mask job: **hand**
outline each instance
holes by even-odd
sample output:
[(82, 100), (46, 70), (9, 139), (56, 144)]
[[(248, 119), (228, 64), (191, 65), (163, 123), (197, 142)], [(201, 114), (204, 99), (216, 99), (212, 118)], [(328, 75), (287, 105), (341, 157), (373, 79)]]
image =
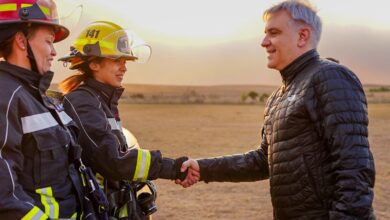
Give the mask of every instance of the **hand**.
[(182, 181), (178, 179), (176, 180), (175, 181), (176, 184), (180, 184), (181, 185), (185, 188), (189, 187), (198, 182), (200, 178), (200, 170), (199, 165), (197, 161), (193, 159), (189, 159), (183, 163), (181, 167), (181, 172), (185, 172), (187, 169), (187, 174), (186, 178)]

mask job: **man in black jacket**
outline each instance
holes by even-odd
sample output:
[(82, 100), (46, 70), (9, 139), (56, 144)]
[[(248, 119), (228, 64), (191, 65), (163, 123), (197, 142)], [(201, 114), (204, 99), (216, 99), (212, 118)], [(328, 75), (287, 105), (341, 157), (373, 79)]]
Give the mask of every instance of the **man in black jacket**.
[(270, 188), (275, 219), (374, 219), (372, 204), (375, 173), (373, 157), (369, 149), (367, 105), (365, 95), (360, 82), (354, 73), (344, 66), (328, 60), (320, 59), (316, 49), (321, 35), (321, 21), (316, 12), (307, 2), (287, 0), (264, 11), (265, 35), (261, 45), (266, 49), (268, 62), (267, 67), (280, 71), (283, 81), (282, 85), (268, 99), (265, 110), (261, 146), (257, 149), (243, 154), (196, 160), (189, 160), (183, 164), (182, 170), (189, 168), (189, 174), (184, 182), (176, 181), (186, 187), (192, 185), (200, 179), (206, 182), (217, 181), (229, 181), (234, 182), (270, 179)]

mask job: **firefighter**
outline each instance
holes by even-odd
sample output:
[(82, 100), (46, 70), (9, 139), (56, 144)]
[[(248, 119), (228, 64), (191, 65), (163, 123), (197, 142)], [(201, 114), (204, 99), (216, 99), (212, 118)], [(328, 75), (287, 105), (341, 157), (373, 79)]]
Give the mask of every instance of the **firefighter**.
[(51, 0), (0, 0), (0, 56), (2, 60), (0, 64), (0, 186), (0, 219), (80, 219), (82, 203), (78, 200), (83, 195), (76, 192), (82, 192), (80, 179), (78, 173), (73, 165), (74, 158), (68, 157), (70, 149), (76, 149), (72, 142), (73, 128), (71, 131), (72, 120), (54, 100), (45, 95), (54, 74), (50, 70), (53, 59), (56, 54), (53, 44), (66, 38), (69, 34), (69, 30), (59, 24), (55, 3)]
[[(144, 62), (148, 60), (152, 50), (132, 33), (116, 24), (105, 21), (96, 21), (87, 26), (73, 43), (70, 54), (60, 59), (71, 64), (69, 68), (78, 72), (61, 82), (60, 87), (64, 94), (64, 109), (74, 119), (81, 129), (79, 138), (83, 151), (82, 157), (86, 164), (92, 167), (105, 190), (110, 201), (111, 215), (118, 219), (143, 219), (156, 210), (154, 204), (143, 204), (150, 202), (146, 197), (138, 198), (138, 203), (132, 203), (136, 197), (136, 183), (145, 182), (159, 178), (175, 180), (179, 178), (181, 164), (186, 158), (182, 157), (175, 160), (163, 157), (159, 150), (153, 151), (133, 148), (127, 145), (122, 129), (120, 115), (118, 109), (118, 102), (124, 90), (121, 85), (126, 69), (126, 61), (137, 62)], [(120, 195), (122, 191), (126, 191), (125, 196)]]

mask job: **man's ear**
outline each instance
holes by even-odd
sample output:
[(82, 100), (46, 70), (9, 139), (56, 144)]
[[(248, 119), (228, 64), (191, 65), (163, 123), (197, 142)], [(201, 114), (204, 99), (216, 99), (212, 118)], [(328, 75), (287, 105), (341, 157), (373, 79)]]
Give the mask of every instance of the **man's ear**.
[(299, 30), (298, 47), (304, 47), (311, 42), (310, 41), (310, 40), (312, 36), (311, 35), (311, 31), (309, 27), (303, 27)]
[(27, 50), (27, 40), (25, 36), (22, 32), (17, 32), (15, 35), (14, 46), (15, 46), (20, 50)]

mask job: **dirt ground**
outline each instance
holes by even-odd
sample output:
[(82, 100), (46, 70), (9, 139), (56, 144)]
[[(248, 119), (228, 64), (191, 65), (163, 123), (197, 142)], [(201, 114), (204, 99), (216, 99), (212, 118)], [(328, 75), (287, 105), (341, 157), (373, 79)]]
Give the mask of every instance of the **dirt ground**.
[[(242, 153), (255, 148), (260, 142), (260, 131), (263, 120), (262, 116), (264, 107), (259, 105), (194, 105), (136, 104), (122, 104), (120, 108), (123, 126), (129, 129), (136, 136), (142, 148), (161, 150), (164, 156), (173, 158), (185, 155), (194, 158), (210, 157), (229, 154)], [(154, 220), (169, 219), (188, 219), (192, 220), (205, 219), (272, 219), (272, 209), (270, 198), (268, 181), (264, 181), (244, 183), (199, 183), (188, 189), (184, 189), (168, 180), (155, 180), (158, 190), (158, 197), (157, 201), (158, 211), (154, 216)], [(370, 142), (376, 165), (376, 178), (374, 207), (378, 220), (390, 219), (390, 202), (389, 198), (390, 192), (390, 144), (390, 104), (369, 104), (369, 115), (370, 119), (369, 132)]]

